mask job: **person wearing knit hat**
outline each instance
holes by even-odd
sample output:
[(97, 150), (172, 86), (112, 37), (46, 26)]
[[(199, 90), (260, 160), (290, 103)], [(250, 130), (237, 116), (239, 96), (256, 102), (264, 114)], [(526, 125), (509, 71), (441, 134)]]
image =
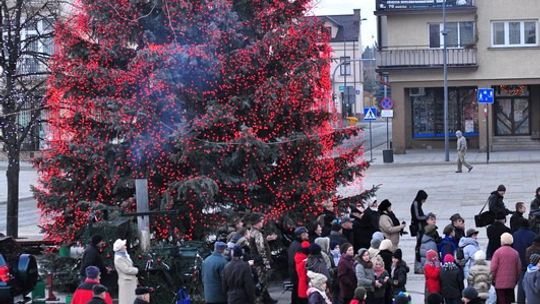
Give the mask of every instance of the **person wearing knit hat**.
[[(85, 270), (86, 277), (83, 283), (78, 286), (73, 295), (72, 302), (70, 303), (77, 304), (85, 304), (92, 300), (94, 296), (93, 291), (94, 286), (100, 285), (100, 271), (98, 267), (94, 266), (88, 266)], [(101, 301), (107, 304), (112, 304), (112, 299), (109, 293), (105, 291), (105, 293), (100, 297)]]
[(491, 287), (492, 279), (491, 271), (489, 266), (486, 260), (486, 253), (482, 250), (478, 250), (474, 255), (474, 264), (470, 267), (467, 278), (468, 286), (473, 287), (477, 290), (481, 299), (486, 300), (489, 298), (489, 291)]
[(496, 191), (491, 192), (490, 197), (489, 195), (488, 201), (489, 211), (490, 211), (496, 215), (496, 214), (500, 213), (504, 213), (506, 215), (505, 216), (512, 213), (513, 212), (508, 209), (507, 209), (503, 200), (504, 200), (504, 196), (506, 192), (506, 187), (502, 184), (498, 186)]
[(424, 267), (424, 272), (426, 288), (426, 297), (433, 293), (440, 293), (441, 289), (440, 280), (440, 274), (441, 270), (440, 263), (438, 257), (438, 251), (430, 249), (426, 253), (426, 261)]
[(307, 296), (308, 285), (308, 281), (306, 263), (308, 258), (310, 245), (309, 241), (303, 241), (301, 244), (301, 249), (296, 252), (294, 259), (296, 272), (298, 276), (298, 298), (300, 302), (307, 302), (308, 294)]
[(407, 275), (409, 268), (406, 263), (402, 259), (402, 250), (398, 248), (393, 254), (392, 259), (392, 265), (390, 274), (391, 276), (391, 288), (392, 294), (395, 298), (399, 293), (406, 291)]
[(500, 238), (502, 246), (494, 252), (490, 267), (497, 296), (497, 301), (501, 303), (510, 303), (515, 301), (515, 297), (514, 290), (520, 278), (521, 270), (521, 261), (518, 252), (512, 247), (513, 239), (510, 233), (503, 233)]
[(311, 271), (307, 271), (307, 275), (309, 279), (309, 287), (307, 291), (308, 297), (308, 303), (319, 304), (328, 303), (332, 303), (326, 294), (327, 281), (327, 277), (321, 274)]
[(203, 260), (201, 271), (205, 301), (208, 303), (223, 303), (227, 302), (227, 295), (223, 292), (221, 274), (225, 266), (228, 262), (224, 255), (224, 251), (227, 246), (224, 242), (218, 241), (214, 243), (214, 251), (207, 257)]
[(365, 301), (367, 296), (367, 292), (365, 288), (361, 286), (358, 287), (357, 286), (354, 292), (354, 296), (352, 300), (351, 299), (350, 304), (365, 304)]
[(91, 237), (91, 241), (85, 249), (81, 261), (81, 265), (79, 271), (81, 279), (83, 280), (85, 276), (85, 269), (89, 266), (94, 266), (98, 267), (100, 271), (103, 275), (107, 274), (107, 269), (104, 263), (101, 255), (101, 251), (105, 244), (101, 235), (95, 235)]
[[(108, 290), (105, 286), (100, 284), (97, 284), (93, 286), (92, 291), (93, 296), (90, 301), (83, 302), (86, 304), (102, 304), (109, 303), (108, 300), (110, 297)], [(73, 301), (70, 303), (74, 303)]]
[(440, 275), (441, 293), (446, 303), (459, 303), (461, 296), (461, 292), (464, 287), (464, 279), (462, 270), (455, 264), (455, 260), (452, 254), (446, 254), (443, 259), (444, 262), (441, 269)]
[(443, 304), (444, 302), (443, 296), (438, 293), (432, 293), (428, 295), (426, 301), (427, 304)]
[(400, 236), (406, 226), (405, 222), (400, 223), (393, 211), (391, 205), (390, 201), (385, 199), (380, 203), (378, 211), (380, 215), (378, 225), (379, 229), (383, 232), (386, 239), (390, 240), (393, 246), (392, 251), (398, 248), (399, 244)]
[(525, 292), (525, 297), (528, 303), (540, 303), (540, 254), (532, 254), (529, 259), (530, 263), (527, 268), (527, 270), (524, 276), (522, 284)]
[(340, 260), (338, 264), (338, 272), (339, 294), (342, 303), (350, 303), (350, 302), (354, 295), (354, 291), (357, 286), (357, 279), (355, 270), (354, 251), (352, 244), (346, 243), (341, 246), (341, 255)]
[(488, 226), (486, 230), (487, 230), (488, 244), (486, 253), (487, 257), (487, 260), (490, 260), (494, 253), (501, 245), (501, 235), (504, 233), (511, 233), (510, 228), (505, 225), (506, 221), (506, 214), (503, 212), (499, 212), (496, 215), (496, 219), (494, 223)]
[(322, 254), (321, 247), (317, 244), (311, 244), (309, 248), (309, 253), (306, 262), (305, 266), (308, 271), (312, 271), (324, 275), (328, 279), (330, 279), (330, 275), (329, 268)]
[(256, 290), (255, 283), (250, 265), (241, 258), (243, 254), (241, 247), (237, 245), (232, 250), (232, 259), (224, 268), (222, 274), (222, 284), (223, 290), (227, 296), (226, 303), (254, 303)]
[(293, 288), (291, 292), (291, 302), (296, 304), (297, 300), (298, 280), (298, 276), (296, 272), (295, 254), (301, 249), (301, 243), (308, 240), (309, 238), (308, 230), (304, 226), (300, 226), (295, 228), (294, 232), (295, 238), (289, 246), (288, 251), (288, 270), (290, 279), (292, 284), (293, 284)]
[(478, 297), (478, 293), (476, 289), (472, 287), (468, 287), (463, 290), (462, 295), (462, 300), (464, 304), (477, 304), (484, 303), (482, 299)]

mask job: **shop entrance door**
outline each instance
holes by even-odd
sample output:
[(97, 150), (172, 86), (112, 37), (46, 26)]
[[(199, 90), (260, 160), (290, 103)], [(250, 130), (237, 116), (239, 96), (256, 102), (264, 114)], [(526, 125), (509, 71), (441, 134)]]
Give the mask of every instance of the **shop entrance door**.
[(526, 97), (502, 97), (496, 98), (495, 105), (495, 134), (498, 136), (526, 135), (530, 135), (530, 100)]

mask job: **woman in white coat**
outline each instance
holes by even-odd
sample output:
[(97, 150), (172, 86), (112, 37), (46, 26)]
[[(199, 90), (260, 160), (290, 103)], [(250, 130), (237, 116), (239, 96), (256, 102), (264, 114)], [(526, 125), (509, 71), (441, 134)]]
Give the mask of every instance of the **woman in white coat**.
[(114, 243), (113, 248), (114, 254), (114, 265), (118, 275), (119, 299), (118, 304), (133, 304), (136, 298), (135, 292), (138, 282), (137, 277), (138, 269), (132, 265), (133, 263), (127, 251), (126, 240), (117, 239)]

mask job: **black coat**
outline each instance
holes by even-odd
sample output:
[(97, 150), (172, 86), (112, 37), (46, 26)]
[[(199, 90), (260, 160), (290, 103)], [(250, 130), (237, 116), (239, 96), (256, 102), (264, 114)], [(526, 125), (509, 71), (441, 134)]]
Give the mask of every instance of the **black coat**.
[(325, 236), (329, 236), (331, 231), (332, 222), (336, 219), (336, 217), (335, 213), (326, 209), (325, 209), (323, 213), (323, 224), (322, 235)]
[(150, 304), (150, 303), (145, 301), (141, 299), (137, 299), (139, 298), (135, 299), (134, 304)]
[(92, 244), (89, 244), (85, 249), (82, 257), (81, 264), (80, 273), (83, 277), (86, 276), (85, 269), (89, 266), (95, 266), (99, 268), (102, 276), (103, 277), (107, 272), (105, 265), (101, 256), (98, 248)]
[(496, 250), (501, 247), (500, 238), (502, 234), (506, 232), (511, 233), (510, 229), (502, 223), (496, 221), (496, 222), (487, 227), (487, 234), (489, 242), (488, 243), (486, 255), (486, 260), (490, 260)]
[(392, 273), (391, 274), (391, 282), (392, 292), (394, 296), (397, 296), (401, 291), (405, 292), (406, 290), (405, 285), (406, 287), (407, 279), (407, 273), (409, 272), (409, 268), (404, 261), (403, 262), (402, 260), (397, 263), (396, 267)]
[(288, 269), (291, 281), (291, 282), (295, 283), (298, 279), (296, 271), (295, 260), (294, 262), (294, 257), (297, 251), (301, 248), (301, 244), (298, 240), (294, 240), (290, 245), (288, 249)]
[(243, 303), (250, 304), (255, 302), (255, 284), (249, 264), (241, 260), (235, 258), (224, 267), (222, 274), (222, 283), (223, 289), (227, 296), (227, 303)]
[(351, 216), (354, 220), (353, 225), (353, 245), (355, 253), (362, 248), (369, 249), (372, 236), (375, 231), (373, 227), (372, 216), (369, 212), (364, 212), (362, 217), (357, 217), (351, 214)]
[[(347, 238), (342, 235), (342, 234), (338, 232), (332, 231), (329, 237), (330, 239), (330, 243), (333, 244), (337, 244), (340, 246), (344, 244), (345, 243), (349, 242)], [(331, 250), (335, 248), (330, 248)]]
[(464, 286), (464, 276), (462, 270), (458, 266), (453, 263), (443, 265), (440, 274), (441, 291), (441, 295), (446, 299), (461, 299)]
[(523, 214), (518, 212), (515, 212), (510, 218), (510, 228), (512, 233), (516, 232), (520, 227), (519, 228), (520, 222), (520, 220), (524, 219)]
[(379, 254), (383, 260), (385, 269), (388, 273), (391, 273), (392, 262), (392, 258), (393, 254), (391, 251), (387, 250), (383, 250), (379, 251)]
[[(97, 297), (93, 297), (89, 302), (86, 303), (89, 304), (106, 304), (106, 302), (101, 298)], [(135, 303), (137, 303), (136, 301)]]
[(489, 205), (489, 210), (493, 212), (496, 216), (497, 213), (503, 213), (507, 214), (507, 215), (512, 213), (511, 211), (507, 209), (503, 201), (504, 197), (499, 194), (498, 191), (493, 191), (490, 195), (488, 199)]

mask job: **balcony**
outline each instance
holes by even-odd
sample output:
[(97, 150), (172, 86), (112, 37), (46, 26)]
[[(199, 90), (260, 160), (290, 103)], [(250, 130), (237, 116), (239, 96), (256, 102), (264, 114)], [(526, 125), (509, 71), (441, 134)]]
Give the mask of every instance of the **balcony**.
[[(437, 12), (441, 11), (443, 4), (443, 0), (376, 0), (376, 8), (375, 15), (409, 14), (414, 14), (432, 12)], [(475, 0), (446, 0), (446, 6), (449, 14), (458, 13), (476, 12)]]
[[(427, 69), (438, 69), (443, 67), (443, 49), (435, 48), (385, 48), (377, 52), (377, 60), (378, 70), (382, 71), (389, 70)], [(449, 68), (468, 68), (477, 69), (477, 50), (474, 48), (448, 48), (448, 59), (447, 63)]]

